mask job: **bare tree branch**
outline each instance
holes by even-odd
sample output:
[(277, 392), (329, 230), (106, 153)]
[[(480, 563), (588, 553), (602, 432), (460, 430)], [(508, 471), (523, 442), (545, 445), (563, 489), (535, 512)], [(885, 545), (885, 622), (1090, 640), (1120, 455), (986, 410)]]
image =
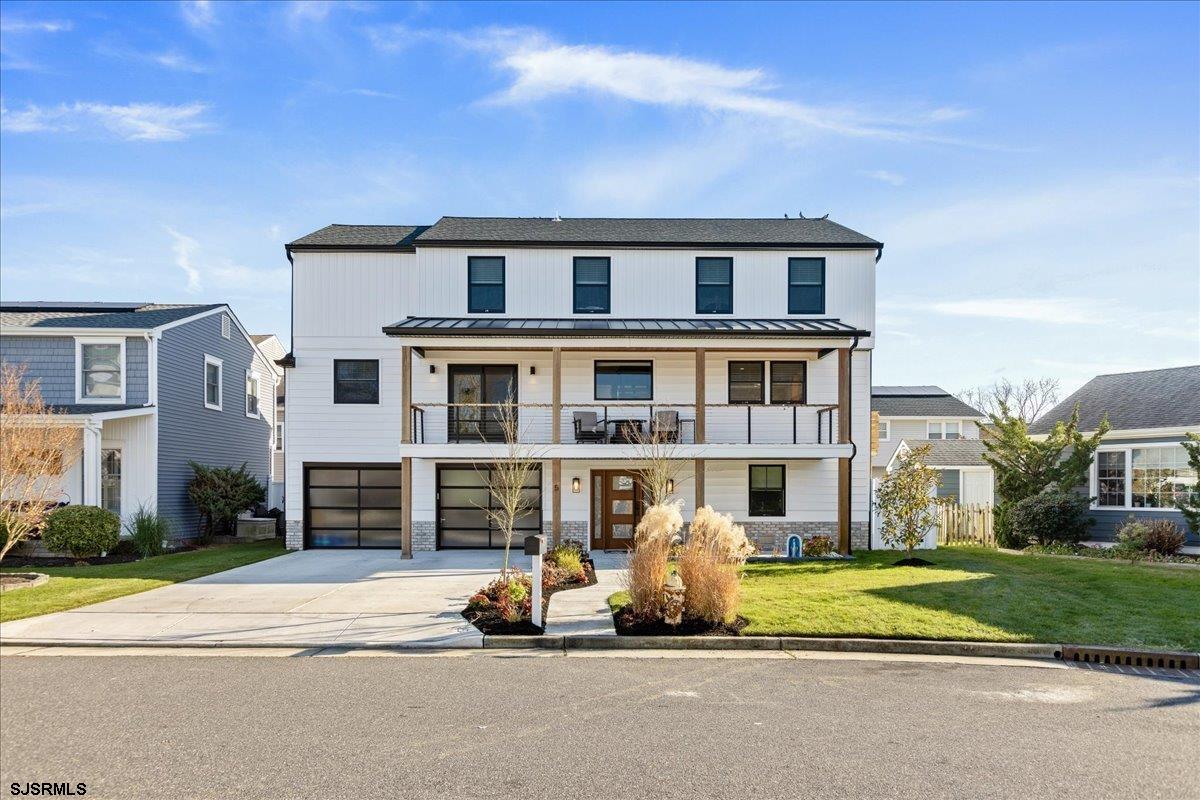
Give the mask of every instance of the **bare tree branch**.
[(476, 468), (487, 486), (491, 502), (487, 506), (476, 504), (486, 515), (491, 523), (503, 534), (505, 543), (501, 578), (507, 581), (512, 542), (516, 526), (522, 517), (533, 512), (539, 507), (535, 499), (537, 486), (529, 486), (529, 479), (538, 473), (540, 452), (523, 441), (517, 405), (510, 398), (497, 406), (480, 407), (483, 414), (488, 414), (490, 409), (495, 409), (495, 420), (499, 425), (504, 437), (503, 451), (496, 456), (487, 468)]
[(1059, 398), (1060, 384), (1056, 378), (1045, 377), (1027, 379), (1017, 384), (1004, 377), (990, 386), (981, 386), (961, 391), (955, 396), (987, 415), (1001, 415), (1001, 410), (1006, 407), (1011, 415), (1031, 423), (1055, 405)]

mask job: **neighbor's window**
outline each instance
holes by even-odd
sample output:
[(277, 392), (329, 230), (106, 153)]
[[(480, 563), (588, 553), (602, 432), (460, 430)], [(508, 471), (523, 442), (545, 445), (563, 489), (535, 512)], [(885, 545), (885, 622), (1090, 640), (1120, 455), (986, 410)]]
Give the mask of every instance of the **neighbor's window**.
[(952, 421), (936, 422), (930, 421), (928, 424), (928, 434), (927, 438), (931, 440), (950, 439), (957, 439), (961, 438), (961, 423), (958, 421)]
[(696, 262), (696, 314), (711, 313), (727, 314), (733, 312), (732, 279), (732, 271), (733, 259), (726, 257), (697, 257)]
[(881, 419), (878, 423), (878, 435), (879, 441), (890, 441), (890, 421)]
[(957, 502), (960, 494), (961, 474), (961, 470), (946, 469), (938, 470), (940, 477), (940, 483), (936, 491), (937, 498), (948, 498), (950, 501)]
[(803, 404), (805, 400), (806, 372), (806, 363), (802, 361), (770, 361), (771, 403), (776, 404)]
[(1101, 451), (1097, 453), (1097, 506), (1122, 507), (1126, 505), (1126, 451)]
[(762, 404), (764, 400), (764, 361), (729, 361), (728, 366), (728, 403), (733, 404)]
[(334, 404), (377, 404), (379, 400), (379, 360), (334, 360)]
[(820, 314), (825, 312), (825, 258), (788, 258), (788, 314)]
[(476, 256), (468, 258), (468, 313), (502, 313), (505, 309), (505, 257), (483, 257)]
[(80, 343), (81, 380), (81, 399), (106, 399), (119, 400), (123, 393), (123, 385), (121, 343)]
[(574, 292), (573, 303), (574, 313), (610, 313), (610, 259), (606, 257), (575, 257), (573, 262), (574, 280)]
[(1175, 502), (1184, 500), (1190, 487), (1196, 485), (1197, 472), (1189, 467), (1186, 450), (1181, 446), (1164, 446), (1162, 447), (1132, 448), (1131, 454), (1132, 472), (1132, 505), (1136, 507), (1173, 509), (1177, 507)]
[(284, 433), (284, 427), (282, 422), (277, 422), (275, 428), (276, 437), (275, 444), (275, 451), (281, 451), (284, 449), (283, 439)]
[(245, 398), (245, 412), (247, 416), (255, 417), (259, 416), (258, 401), (259, 384), (258, 379), (251, 370), (246, 370)]
[(785, 474), (783, 465), (751, 465), (749, 475), (749, 516), (785, 516)]
[(594, 366), (595, 372), (595, 400), (649, 400), (653, 398), (653, 375), (652, 362), (646, 361), (627, 362), (613, 361), (597, 361)]
[(221, 410), (222, 402), (223, 365), (221, 360), (210, 356), (205, 356), (204, 379), (204, 401), (205, 407), (215, 410)]

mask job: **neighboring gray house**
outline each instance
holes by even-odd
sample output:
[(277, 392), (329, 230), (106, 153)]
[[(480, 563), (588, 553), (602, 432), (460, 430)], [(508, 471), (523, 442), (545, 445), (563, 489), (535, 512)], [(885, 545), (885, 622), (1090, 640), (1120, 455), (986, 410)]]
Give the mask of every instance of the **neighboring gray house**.
[(283, 509), (285, 505), (286, 467), (284, 424), (285, 386), (285, 375), (282, 367), (278, 366), (277, 361), (285, 356), (287, 351), (276, 334), (252, 334), (251, 339), (271, 362), (277, 377), (277, 385), (275, 401), (275, 418), (272, 445), (273, 450), (271, 470), (271, 482), (268, 492), (268, 507)]
[[(1183, 530), (1187, 528), (1182, 515), (1174, 506), (1174, 499), (1198, 479), (1195, 471), (1190, 469), (1184, 448), (1180, 444), (1188, 432), (1200, 434), (1200, 365), (1097, 376), (1030, 426), (1031, 435), (1047, 435), (1058, 421), (1066, 421), (1078, 403), (1080, 410), (1080, 431), (1094, 432), (1106, 414), (1112, 429), (1105, 435), (1091, 467), (1087, 492), (1093, 499), (1091, 515), (1096, 522), (1091, 535), (1096, 541), (1113, 541), (1120, 525), (1131, 516), (1173, 519)], [(1200, 545), (1200, 537), (1189, 530), (1188, 545)]]
[(0, 302), (0, 364), (25, 364), (27, 378), (39, 380), (43, 400), (81, 430), (81, 446), (60, 480), (60, 500), (74, 504), (98, 505), (118, 513), (125, 521), (142, 505), (172, 518), (178, 538), (193, 538), (198, 530), (198, 515), (185, 490), (192, 475), (189, 460), (210, 465), (239, 466), (243, 463), (266, 485), (269, 481), (277, 372), (226, 305), (177, 305), (132, 303), (4, 302)]

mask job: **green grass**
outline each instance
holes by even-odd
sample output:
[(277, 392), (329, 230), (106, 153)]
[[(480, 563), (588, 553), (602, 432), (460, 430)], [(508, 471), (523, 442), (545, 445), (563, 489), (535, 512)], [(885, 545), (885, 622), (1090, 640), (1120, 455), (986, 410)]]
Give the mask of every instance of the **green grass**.
[[(934, 567), (893, 567), (901, 555), (890, 552), (865, 553), (848, 563), (748, 564), (744, 570), (742, 615), (749, 619), (744, 635), (826, 636), (1100, 644), (1200, 651), (1200, 570), (1079, 561), (1031, 555), (1012, 555), (979, 548), (951, 547), (922, 554)], [(628, 600), (621, 592), (609, 599), (616, 608)]]
[(50, 580), (41, 586), (0, 593), (0, 623), (70, 609), (136, 593), (219, 572), (281, 555), (286, 552), (281, 539), (270, 539), (251, 543), (227, 545), (153, 557), (129, 563), (90, 566), (2, 568), (4, 572), (40, 572), (50, 575)]

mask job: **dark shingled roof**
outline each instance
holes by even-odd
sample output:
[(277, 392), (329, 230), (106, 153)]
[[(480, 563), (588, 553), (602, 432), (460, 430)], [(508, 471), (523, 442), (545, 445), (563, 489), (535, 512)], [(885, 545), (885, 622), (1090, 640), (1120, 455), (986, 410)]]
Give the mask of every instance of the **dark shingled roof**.
[(931, 449), (924, 460), (925, 466), (938, 467), (965, 466), (987, 466), (982, 456), (986, 451), (983, 441), (978, 439), (959, 439), (955, 440), (903, 440), (910, 449), (928, 445)]
[(455, 217), (445, 216), (417, 238), (417, 244), (468, 244), (494, 243), (517, 244), (584, 244), (784, 246), (792, 245), (879, 248), (881, 243), (827, 219), (752, 218), (748, 219), (655, 218), (549, 218)]
[(140, 404), (65, 404), (50, 406), (56, 413), (67, 415), (83, 415), (147, 408)]
[(982, 418), (984, 414), (938, 386), (872, 386), (871, 408), (882, 417), (965, 417)]
[(1106, 412), (1111, 426), (1114, 430), (1200, 426), (1200, 365), (1183, 367), (1097, 376), (1056, 406), (1030, 426), (1030, 432), (1037, 434), (1049, 433), (1056, 422), (1068, 420), (1077, 402), (1080, 406), (1080, 430), (1095, 431)]
[(426, 230), (429, 226), (398, 225), (360, 225), (332, 224), (287, 244), (288, 249), (309, 247), (322, 248), (410, 248), (416, 235)]
[(564, 336), (575, 335), (592, 336), (610, 334), (664, 336), (693, 335), (747, 335), (829, 337), (868, 336), (869, 332), (859, 330), (836, 319), (606, 319), (544, 318), (431, 318), (409, 317), (383, 329), (384, 333), (390, 335), (414, 334), (441, 336), (487, 335), (500, 336)]
[(149, 329), (217, 308), (224, 304), (193, 305), (136, 303), (74, 303), (52, 302), (6, 302), (0, 302), (0, 327), (64, 328), (96, 328)]

